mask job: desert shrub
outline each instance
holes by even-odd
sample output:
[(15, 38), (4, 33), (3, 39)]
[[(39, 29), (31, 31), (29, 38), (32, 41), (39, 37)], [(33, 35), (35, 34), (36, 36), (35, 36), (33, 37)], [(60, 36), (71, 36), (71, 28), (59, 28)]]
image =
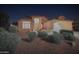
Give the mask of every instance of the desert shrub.
[(34, 40), (37, 36), (35, 32), (28, 32), (27, 35), (27, 40), (30, 42)]
[(73, 41), (75, 38), (73, 32), (74, 31), (62, 30), (61, 29), (61, 33), (65, 39), (66, 40)]
[(3, 50), (8, 51), (10, 52), (8, 53), (15, 53), (15, 51), (17, 44), (21, 41), (19, 36), (17, 34), (13, 33), (11, 33), (5, 30), (1, 30), (0, 33), (0, 51), (5, 51)]
[(52, 43), (58, 44), (61, 43), (61, 42), (63, 39), (62, 35), (58, 34), (60, 33), (54, 32), (53, 33), (53, 34), (48, 36), (48, 41)]
[(63, 39), (62, 35), (58, 34), (60, 33), (54, 32), (52, 33), (54, 34), (48, 35), (48, 33), (43, 31), (44, 32), (38, 32), (38, 37), (40, 37), (44, 40), (48, 42), (57, 44), (61, 43), (61, 42)]
[(6, 30), (0, 27), (0, 32), (1, 32)]
[(48, 35), (48, 33), (44, 31), (40, 32), (38, 32), (38, 37), (41, 37), (43, 39), (47, 39)]
[(9, 32), (16, 33), (17, 33), (17, 29), (16, 26), (12, 25), (14, 26), (10, 26), (9, 28)]

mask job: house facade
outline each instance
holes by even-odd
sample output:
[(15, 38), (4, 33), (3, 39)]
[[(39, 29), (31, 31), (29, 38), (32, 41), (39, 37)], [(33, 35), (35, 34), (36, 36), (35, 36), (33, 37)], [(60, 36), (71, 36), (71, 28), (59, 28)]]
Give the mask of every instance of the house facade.
[(42, 29), (43, 25), (47, 20), (47, 18), (43, 16), (29, 16), (31, 17), (26, 18), (28, 17), (22, 18), (21, 18), (17, 21), (18, 25), (18, 31), (21, 32), (25, 32), (38, 31)]
[(29, 16), (31, 17), (26, 18), (28, 17), (20, 18), (17, 22), (18, 24), (17, 25), (18, 31), (20, 36), (24, 39), (26, 38), (27, 34), (27, 32), (34, 32), (41, 31), (45, 31), (49, 34), (54, 33), (51, 31), (54, 31), (53, 27), (55, 22), (60, 23), (63, 27), (64, 30), (68, 30), (73, 31), (73, 24), (72, 26), (73, 21), (68, 20), (64, 19), (64, 17), (59, 16), (58, 19), (54, 19), (48, 20), (46, 17), (42, 16)]
[(64, 19), (66, 18), (64, 16), (60, 16), (56, 19), (52, 19), (53, 23), (57, 22), (58, 24), (59, 22), (60, 26), (61, 24), (64, 30), (69, 30), (73, 31), (73, 24), (72, 26), (73, 21), (71, 20)]
[(19, 33), (20, 32), (29, 32), (33, 30), (33, 22), (31, 18), (29, 16), (28, 18), (26, 17), (22, 18), (21, 18), (17, 21), (18, 25), (17, 25)]
[(53, 30), (53, 24), (56, 22), (61, 24), (65, 30), (73, 30), (73, 24), (72, 26), (73, 21), (67, 20), (66, 20), (64, 16), (59, 16), (58, 19), (55, 19), (49, 20), (44, 16), (31, 16), (27, 18), (26, 17), (24, 18), (19, 19), (18, 22), (18, 31), (21, 32), (26, 32), (39, 31), (49, 31)]

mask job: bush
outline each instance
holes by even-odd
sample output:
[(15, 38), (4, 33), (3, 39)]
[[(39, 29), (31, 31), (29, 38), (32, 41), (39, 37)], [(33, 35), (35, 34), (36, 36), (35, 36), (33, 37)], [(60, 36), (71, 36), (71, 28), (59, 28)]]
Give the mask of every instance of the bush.
[(5, 29), (1, 28), (0, 27), (0, 32), (5, 31)]
[(1, 30), (0, 33), (0, 51), (9, 51), (9, 53), (15, 53), (15, 50), (17, 45), (20, 41), (21, 40), (19, 36), (17, 34), (13, 33), (11, 33), (5, 30)]
[(48, 35), (48, 33), (44, 31), (42, 32), (38, 32), (38, 37), (41, 37), (43, 39), (47, 39)]
[(48, 42), (57, 44), (61, 43), (62, 39), (63, 41), (63, 36), (56, 32), (52, 32), (54, 33), (52, 35), (48, 35), (48, 33), (46, 32), (38, 32), (38, 36), (42, 38), (44, 40)]
[(53, 34), (48, 36), (48, 41), (56, 44), (62, 43), (60, 42), (64, 39), (63, 38), (59, 33), (55, 32), (53, 32)]
[(27, 39), (29, 42), (34, 40), (37, 36), (35, 32), (28, 32), (27, 35)]
[(75, 38), (73, 32), (74, 31), (62, 30), (61, 29), (61, 33), (65, 39), (66, 40), (73, 41)]
[(9, 27), (9, 32), (16, 33), (17, 33), (17, 29), (15, 25)]

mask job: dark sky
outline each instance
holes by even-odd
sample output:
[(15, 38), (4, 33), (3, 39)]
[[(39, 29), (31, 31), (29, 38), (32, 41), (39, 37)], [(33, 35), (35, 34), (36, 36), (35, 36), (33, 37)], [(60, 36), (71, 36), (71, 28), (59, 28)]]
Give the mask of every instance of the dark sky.
[(16, 21), (18, 19), (20, 18), (18, 17), (27, 16), (37, 15), (46, 16), (50, 18), (54, 18), (58, 16), (62, 15), (68, 18), (68, 19), (72, 19), (75, 20), (79, 19), (79, 5), (69, 5), (65, 4), (67, 5), (60, 4), (62, 5), (55, 4), (57, 5), (50, 5), (52, 4), (46, 5), (42, 4), (44, 5), (34, 5), (20, 4), (22, 5), (16, 4), (12, 5), (8, 4), (10, 5), (6, 4), (8, 5), (4, 4), (6, 5), (0, 5), (0, 11), (6, 12), (10, 17), (11, 20)]

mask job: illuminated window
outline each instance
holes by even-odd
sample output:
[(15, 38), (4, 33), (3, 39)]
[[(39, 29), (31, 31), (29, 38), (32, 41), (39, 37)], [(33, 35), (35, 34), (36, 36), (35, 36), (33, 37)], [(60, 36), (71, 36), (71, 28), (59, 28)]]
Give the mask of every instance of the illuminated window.
[(39, 23), (39, 18), (34, 18), (34, 23)]
[(23, 22), (23, 29), (30, 29), (30, 22), (28, 20), (27, 22)]

